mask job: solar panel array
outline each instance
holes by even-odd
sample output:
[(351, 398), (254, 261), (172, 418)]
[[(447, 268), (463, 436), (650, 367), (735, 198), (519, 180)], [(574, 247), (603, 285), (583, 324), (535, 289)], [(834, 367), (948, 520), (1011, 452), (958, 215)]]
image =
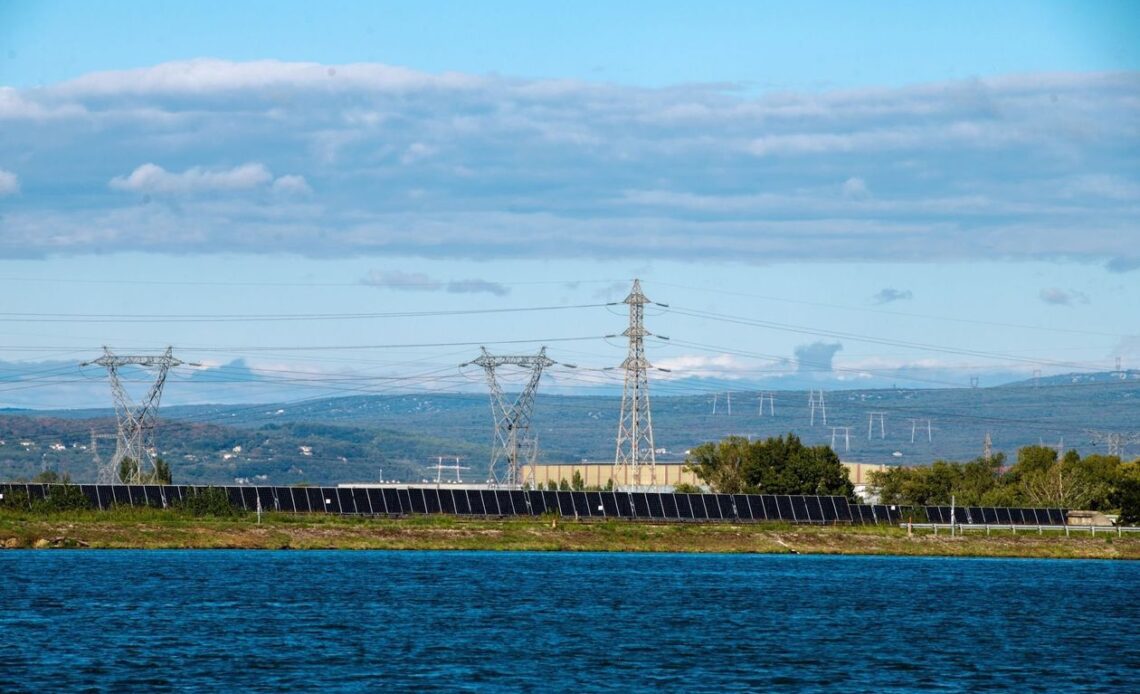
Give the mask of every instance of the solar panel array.
[(986, 525), (1066, 525), (1067, 510), (1055, 508), (966, 507), (927, 506), (926, 511), (929, 522), (943, 524)]
[[(223, 490), (234, 507), (252, 512), (259, 507), (265, 512), (324, 513), (347, 515), (394, 516), (439, 514), (488, 517), (537, 516), (554, 512), (566, 518), (698, 521), (776, 521), (818, 524), (900, 524), (904, 512), (899, 506), (850, 504), (844, 496), (697, 494), (611, 491), (537, 491), (435, 487), (303, 487), (223, 486)], [(77, 485), (95, 508), (106, 509), (117, 506), (168, 508), (204, 487), (176, 485)], [(1056, 509), (1004, 509), (1001, 518), (1020, 518), (1026, 524), (1029, 517), (1042, 520), (1031, 524), (1064, 524), (1064, 513)], [(23, 491), (33, 500), (48, 497), (60, 484), (0, 484), (0, 491)], [(949, 523), (949, 507), (926, 507), (931, 522)], [(958, 522), (963, 523), (989, 517), (983, 513), (960, 515), (967, 510), (958, 508)]]

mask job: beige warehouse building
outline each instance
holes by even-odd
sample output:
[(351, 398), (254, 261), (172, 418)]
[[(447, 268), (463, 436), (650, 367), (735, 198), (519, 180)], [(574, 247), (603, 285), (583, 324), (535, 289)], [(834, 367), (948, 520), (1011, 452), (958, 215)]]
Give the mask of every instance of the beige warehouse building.
[[(613, 464), (581, 463), (526, 465), (521, 472), (522, 479), (534, 482), (536, 487), (546, 488), (551, 481), (556, 485), (564, 481), (570, 483), (574, 478), (575, 473), (579, 474), (587, 487), (605, 487), (612, 479), (617, 487), (672, 487), (683, 483), (702, 487), (701, 482), (694, 472), (687, 470), (682, 462), (656, 463), (655, 479), (651, 479), (649, 466), (645, 465), (640, 466), (640, 479), (634, 479), (628, 467), (620, 470)], [(887, 469), (887, 465), (853, 462), (843, 462), (850, 480), (858, 487), (866, 486), (870, 473)]]

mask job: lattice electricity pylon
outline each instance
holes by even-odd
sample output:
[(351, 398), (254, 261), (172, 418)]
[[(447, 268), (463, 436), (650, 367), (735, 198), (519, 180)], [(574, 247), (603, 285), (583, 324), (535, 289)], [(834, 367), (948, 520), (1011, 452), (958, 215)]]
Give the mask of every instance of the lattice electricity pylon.
[(643, 485), (642, 466), (649, 467), (649, 483), (651, 487), (656, 487), (655, 451), (650, 404), (647, 372), (652, 367), (645, 355), (644, 337), (652, 335), (644, 327), (644, 306), (651, 302), (641, 291), (639, 280), (635, 279), (630, 293), (622, 303), (629, 305), (629, 326), (622, 334), (629, 338), (629, 352), (621, 367), (625, 372), (621, 413), (616, 440), (615, 467), (615, 485), (629, 484), (635, 487)]
[[(153, 435), (157, 424), (157, 412), (168, 370), (185, 363), (173, 357), (169, 346), (163, 355), (115, 355), (105, 346), (103, 357), (83, 363), (79, 366), (99, 365), (107, 370), (115, 403), (117, 423), (116, 449), (108, 464), (99, 468), (98, 479), (100, 483), (122, 482), (136, 484), (144, 482), (144, 469), (153, 474), (156, 470)], [(119, 368), (130, 365), (155, 370), (155, 381), (141, 402), (135, 404), (120, 381)], [(135, 463), (129, 479), (119, 479), (121, 463), (126, 458), (132, 459)]]
[[(546, 347), (542, 347), (537, 355), (507, 356), (490, 354), (483, 346), (481, 357), (460, 366), (477, 365), (484, 369), (491, 396), (491, 403), (495, 429), (489, 471), (492, 482), (495, 486), (518, 487), (529, 480), (522, 479), (522, 468), (525, 464), (533, 472), (538, 450), (536, 441), (531, 438), (529, 433), (536, 389), (544, 369), (557, 363), (545, 356)], [(530, 375), (522, 390), (514, 399), (509, 401), (497, 379), (496, 369), (503, 366), (511, 366), (530, 370)], [(505, 460), (505, 470), (500, 470), (500, 464)]]

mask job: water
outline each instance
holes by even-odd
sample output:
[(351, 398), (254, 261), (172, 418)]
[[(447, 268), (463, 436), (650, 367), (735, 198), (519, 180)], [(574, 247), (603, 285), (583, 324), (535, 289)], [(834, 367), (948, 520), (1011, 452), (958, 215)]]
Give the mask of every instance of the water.
[(793, 690), (1134, 690), (1140, 680), (1139, 563), (1076, 561), (782, 556), (402, 552), (176, 551), (0, 551), (0, 690), (48, 691), (122, 688), (216, 690), (633, 690), (699, 691), (788, 689)]

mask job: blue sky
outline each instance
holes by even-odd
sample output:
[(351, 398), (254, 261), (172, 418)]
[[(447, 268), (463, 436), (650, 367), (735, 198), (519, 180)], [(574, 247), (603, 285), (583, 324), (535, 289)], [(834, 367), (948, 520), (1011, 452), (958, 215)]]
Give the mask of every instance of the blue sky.
[(1135, 3), (577, 3), (565, 10), (532, 3), (243, 3), (228, 7), (188, 3), (0, 2), (0, 377), (0, 406), (84, 406), (105, 400), (97, 374), (68, 367), (109, 345), (125, 353), (174, 345), (180, 355), (211, 367), (242, 360), (226, 387), (187, 372), (174, 380), (166, 402), (307, 397), (348, 391), (479, 388), (478, 379), (454, 368), (485, 342), (499, 352), (534, 350), (545, 341), (555, 358), (584, 368), (551, 376), (550, 390), (611, 386), (623, 357), (619, 301), (635, 275), (658, 302), (649, 326), (672, 340), (649, 345), (665, 393), (736, 387), (959, 385), (1070, 371), (1103, 370), (1140, 363), (1140, 330), (1131, 316), (1140, 301), (1140, 12)]

